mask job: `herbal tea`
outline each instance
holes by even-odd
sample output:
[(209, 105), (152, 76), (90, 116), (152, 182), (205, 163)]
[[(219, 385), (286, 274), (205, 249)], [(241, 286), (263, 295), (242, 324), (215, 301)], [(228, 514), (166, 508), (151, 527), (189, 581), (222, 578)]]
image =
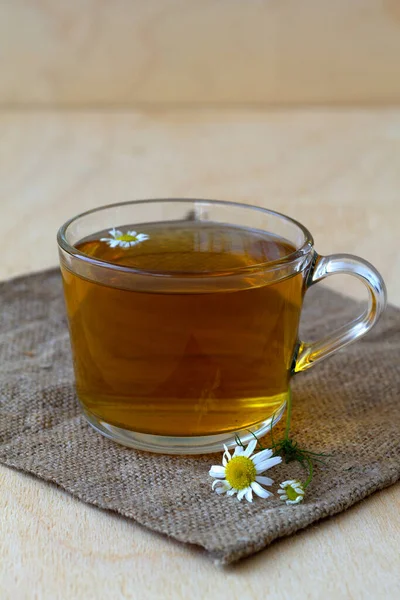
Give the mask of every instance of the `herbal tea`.
[[(189, 221), (126, 227), (121, 230), (102, 231), (74, 245), (79, 251), (100, 261), (168, 277), (179, 275), (181, 283), (179, 290), (164, 293), (122, 288), (117, 267), (111, 280), (92, 282), (62, 268), (74, 359), (78, 395), (87, 413), (109, 424), (137, 432), (171, 436), (201, 436), (234, 431), (253, 426), (269, 418), (285, 401), (297, 335), (303, 292), (303, 273), (298, 273), (285, 279), (271, 280), (252, 277), (251, 269), (240, 274), (240, 269), (274, 261), (291, 254), (296, 249), (284, 240), (258, 231), (231, 226)], [(225, 290), (219, 283), (221, 273), (237, 272), (240, 282), (236, 289)], [(194, 293), (188, 282), (197, 276), (199, 286)], [(215, 281), (215, 288), (210, 287), (210, 277)], [(202, 291), (201, 284), (207, 280), (208, 284)]]

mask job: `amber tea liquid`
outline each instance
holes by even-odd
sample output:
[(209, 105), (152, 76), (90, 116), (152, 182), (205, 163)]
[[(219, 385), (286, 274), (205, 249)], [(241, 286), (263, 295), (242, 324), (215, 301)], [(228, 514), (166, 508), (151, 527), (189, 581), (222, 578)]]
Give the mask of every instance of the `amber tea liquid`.
[[(91, 257), (114, 264), (168, 276), (180, 273), (180, 290), (163, 293), (122, 288), (117, 269), (108, 283), (90, 281), (62, 268), (73, 352), (78, 395), (87, 413), (108, 424), (138, 432), (170, 436), (203, 436), (236, 431), (256, 425), (271, 417), (286, 399), (291, 365), (296, 344), (303, 293), (303, 273), (278, 280), (253, 276), (251, 269), (237, 276), (238, 288), (225, 291), (220, 274), (284, 258), (296, 249), (286, 241), (262, 232), (248, 229), (195, 221), (124, 227), (123, 233), (133, 229), (145, 234), (147, 238), (130, 247), (111, 246), (100, 238), (111, 238), (108, 231), (102, 231), (76, 244), (76, 248)], [(196, 292), (184, 282), (198, 277)], [(210, 284), (210, 277), (215, 279), (215, 289)], [(203, 277), (208, 286), (201, 290)]]

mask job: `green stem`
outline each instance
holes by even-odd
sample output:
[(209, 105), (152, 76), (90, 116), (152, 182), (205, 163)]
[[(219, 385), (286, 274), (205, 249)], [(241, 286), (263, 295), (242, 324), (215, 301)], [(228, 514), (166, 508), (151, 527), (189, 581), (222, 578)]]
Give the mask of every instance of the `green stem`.
[(292, 402), (292, 394), (290, 388), (289, 390), (287, 404), (286, 429), (285, 427), (285, 439), (288, 440), (289, 438), (289, 434), (291, 422)]
[(311, 482), (313, 477), (313, 465), (311, 459), (308, 457), (306, 457), (307, 463), (308, 461), (309, 471), (309, 475), (306, 481), (303, 486), (304, 490)]
[(270, 433), (271, 437), (271, 447), (274, 448), (275, 448), (275, 444), (273, 434), (273, 428), (275, 417), (275, 412), (272, 416), (271, 421)]

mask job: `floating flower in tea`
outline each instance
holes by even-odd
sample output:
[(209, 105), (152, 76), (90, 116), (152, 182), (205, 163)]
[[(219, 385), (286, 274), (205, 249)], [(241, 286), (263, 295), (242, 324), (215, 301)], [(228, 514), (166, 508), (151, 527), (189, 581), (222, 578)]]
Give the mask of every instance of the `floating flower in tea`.
[(126, 234), (114, 228), (108, 232), (113, 237), (107, 238), (101, 238), (100, 241), (106, 242), (109, 246), (113, 248), (118, 246), (128, 248), (148, 239), (150, 238), (147, 234), (139, 233), (135, 231), (128, 231)]

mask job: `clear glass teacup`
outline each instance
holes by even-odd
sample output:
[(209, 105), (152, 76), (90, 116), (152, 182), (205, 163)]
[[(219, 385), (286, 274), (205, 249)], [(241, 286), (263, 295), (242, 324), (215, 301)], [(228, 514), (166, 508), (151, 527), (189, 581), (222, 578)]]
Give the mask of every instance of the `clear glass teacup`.
[[(372, 265), (362, 259), (344, 254), (322, 257), (314, 251), (312, 235), (300, 223), (279, 213), (247, 205), (218, 201), (190, 199), (162, 199), (137, 201), (101, 207), (72, 218), (59, 229), (58, 240), (74, 363), (77, 393), (87, 420), (98, 431), (117, 442), (143, 450), (180, 454), (204, 453), (220, 450), (223, 443), (231, 447), (237, 434), (245, 442), (254, 434), (261, 437), (283, 414), (293, 374), (306, 369), (364, 334), (374, 325), (385, 306), (386, 296), (384, 282)], [(367, 308), (358, 318), (322, 340), (312, 343), (299, 341), (298, 330), (304, 294), (309, 286), (335, 273), (354, 275), (366, 285), (369, 300)]]

